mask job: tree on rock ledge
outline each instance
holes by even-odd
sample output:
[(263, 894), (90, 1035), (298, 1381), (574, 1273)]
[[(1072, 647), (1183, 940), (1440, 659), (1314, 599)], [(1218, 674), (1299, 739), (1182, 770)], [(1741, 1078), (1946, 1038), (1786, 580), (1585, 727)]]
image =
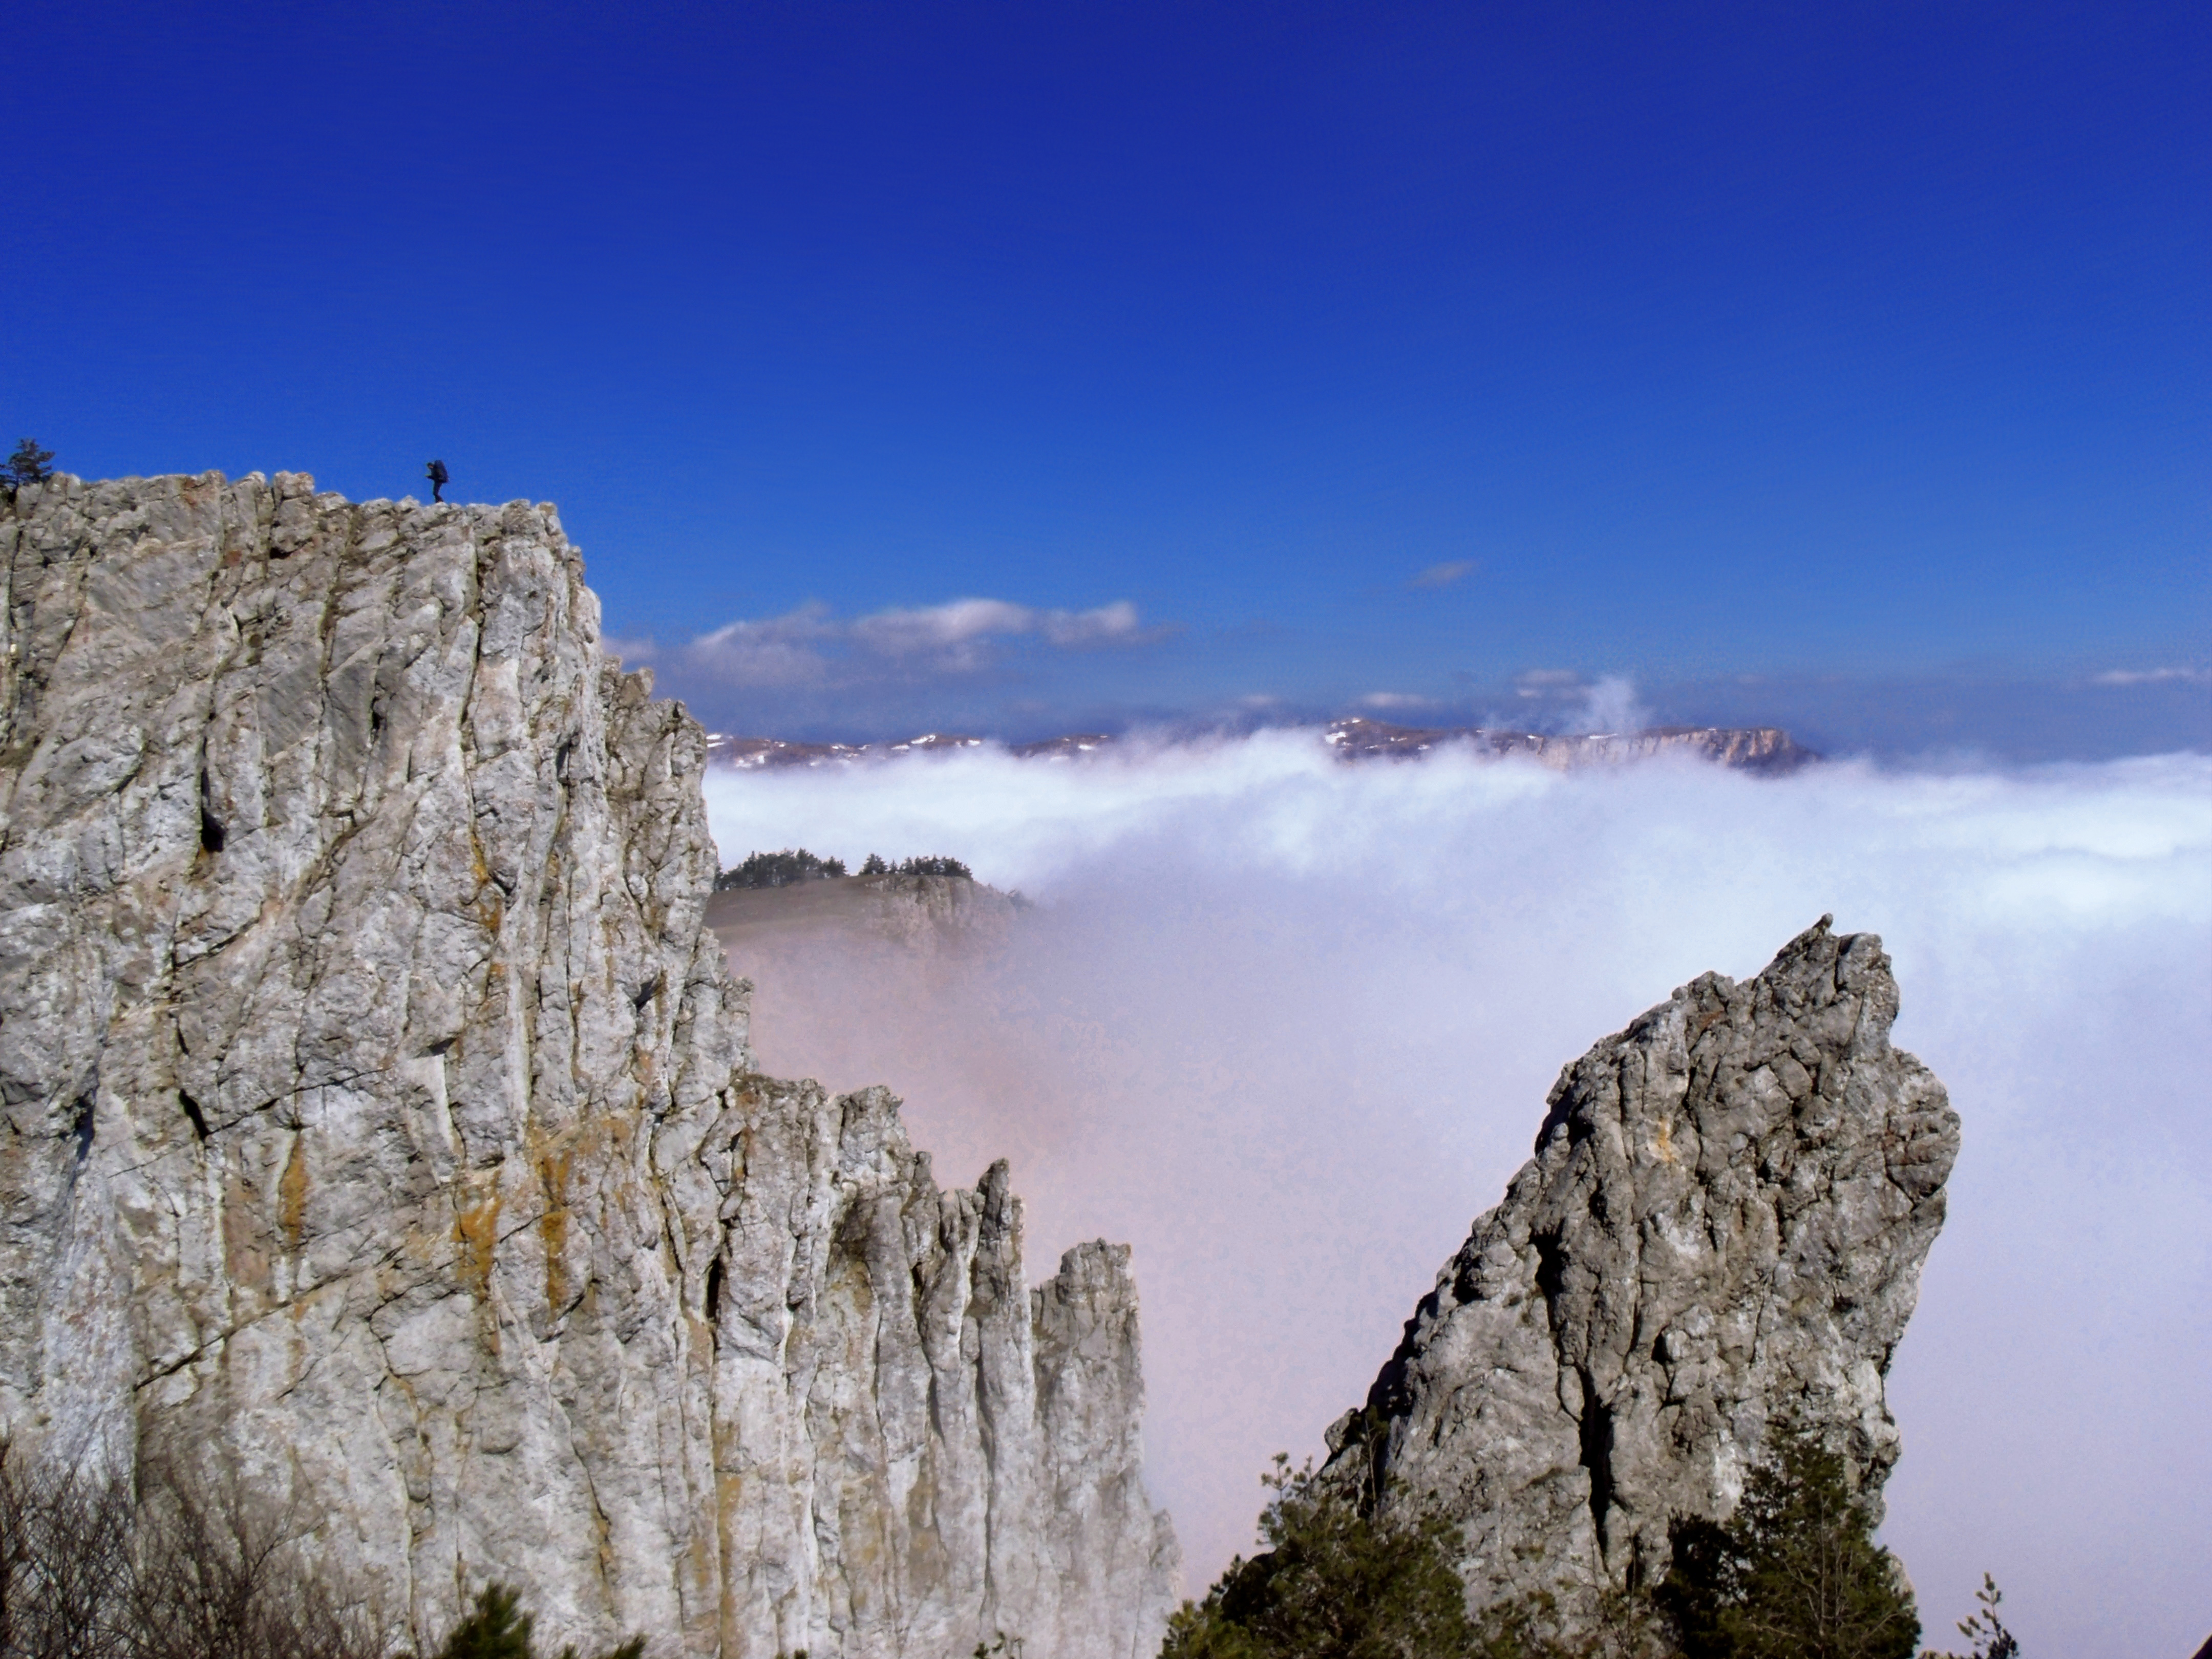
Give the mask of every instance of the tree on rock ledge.
[(1850, 1486), (1845, 1461), (1807, 1430), (1781, 1430), (1768, 1458), (1753, 1470), (1735, 1515), (1728, 1522), (1683, 1521), (1673, 1528), (1674, 1565), (1662, 1589), (1689, 1659), (1913, 1659), (1920, 1630), (1915, 1601), (1897, 1559), (1874, 1541), (1870, 1506)]
[[(532, 1642), (534, 1619), (521, 1609), (518, 1592), (496, 1582), (484, 1586), (471, 1610), (452, 1631), (436, 1659), (535, 1659)], [(604, 1659), (641, 1659), (645, 1644), (642, 1638), (634, 1638), (604, 1656)], [(576, 1659), (576, 1650), (572, 1646), (564, 1648), (561, 1659)]]
[(1378, 1521), (1320, 1480), (1310, 1463), (1293, 1472), (1278, 1454), (1274, 1472), (1262, 1479), (1273, 1493), (1260, 1521), (1267, 1551), (1249, 1560), (1236, 1559), (1200, 1603), (1186, 1602), (1172, 1619), (1160, 1659), (1443, 1659), (1474, 1652), (1462, 1584), (1449, 1559), (1454, 1528), (1434, 1516), (1397, 1523)]
[(4, 465), (0, 465), (0, 482), (12, 487), (40, 482), (52, 476), (51, 464), (54, 458), (53, 452), (41, 448), (33, 440), (27, 437), (21, 440)]

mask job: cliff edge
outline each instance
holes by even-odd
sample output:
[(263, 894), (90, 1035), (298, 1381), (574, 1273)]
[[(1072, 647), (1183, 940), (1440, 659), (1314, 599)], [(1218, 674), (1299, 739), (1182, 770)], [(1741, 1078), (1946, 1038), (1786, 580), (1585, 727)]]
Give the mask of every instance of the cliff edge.
[(519, 1586), (554, 1645), (645, 1632), (657, 1654), (963, 1655), (1004, 1632), (1036, 1654), (1123, 1659), (1155, 1652), (1172, 1593), (1174, 1542), (1140, 1483), (1136, 1299), (1123, 1249), (1086, 1245), (1032, 1291), (1004, 1165), (972, 1190), (939, 1188), (880, 1089), (844, 1097), (754, 1073), (744, 998), (703, 917), (717, 867), (699, 791), (705, 734), (600, 650), (597, 604), (551, 507), (349, 503), (295, 473), (88, 483), (60, 476), (0, 501), (6, 633), (0, 667), (0, 1429), (16, 1447), (124, 1470), (154, 1447), (323, 1518), (314, 1544), (422, 1643), (490, 1576)]

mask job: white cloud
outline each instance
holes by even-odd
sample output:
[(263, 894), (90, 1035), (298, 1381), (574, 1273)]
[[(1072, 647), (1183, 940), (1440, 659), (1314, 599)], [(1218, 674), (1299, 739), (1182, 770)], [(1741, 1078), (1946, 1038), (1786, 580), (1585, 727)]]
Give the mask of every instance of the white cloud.
[(807, 686), (823, 684), (829, 677), (830, 662), (818, 647), (821, 642), (836, 638), (842, 630), (823, 605), (811, 602), (779, 617), (759, 621), (735, 621), (696, 638), (682, 648), (682, 660), (690, 667), (730, 685), (751, 688)]
[(2212, 670), (2185, 667), (2161, 667), (2145, 671), (2113, 670), (2099, 673), (2092, 678), (2091, 684), (2102, 686), (2121, 687), (2163, 683), (2212, 684)]
[(1413, 711), (1431, 708), (1437, 706), (1436, 699), (1414, 694), (1384, 691), (1367, 693), (1358, 699), (1358, 706), (1380, 711)]
[(693, 640), (680, 653), (684, 664), (728, 685), (760, 688), (848, 684), (890, 667), (907, 673), (968, 674), (991, 665), (1005, 641), (1031, 636), (1060, 649), (1143, 642), (1158, 635), (1143, 629), (1136, 605), (1125, 599), (1086, 611), (1036, 608), (989, 598), (963, 598), (933, 606), (886, 610), (854, 619), (839, 618), (816, 601), (774, 619), (735, 621)]
[(1435, 588), (1449, 586), (1464, 578), (1478, 568), (1476, 560), (1459, 560), (1433, 564), (1426, 568), (1409, 580), (1407, 586), (1416, 588)]
[(1042, 613), (1039, 625), (1047, 638), (1056, 646), (1072, 647), (1134, 641), (1140, 635), (1139, 615), (1133, 603), (1121, 601), (1079, 613), (1057, 610)]
[(1587, 684), (1583, 676), (1574, 671), (1562, 670), (1528, 670), (1515, 677), (1514, 684), (1517, 696), (1529, 699), (1558, 696), (1565, 693), (1578, 691)]
[(1133, 1240), (1146, 1322), (1151, 1481), (1175, 1513), (1198, 1584), (1250, 1540), (1259, 1469), (1278, 1448), (1302, 1455), (1373, 1377), (1418, 1296), (1527, 1152), (1558, 1066), (1705, 969), (1745, 976), (1819, 914), (1885, 936), (1905, 996), (1898, 1037), (1945, 1079), (1966, 1126), (1949, 1215), (1891, 1381), (1905, 1444), (1884, 1532), (1913, 1572), (1928, 1630), (1948, 1629), (1989, 1567), (2032, 1650), (2091, 1655), (2190, 1650), (2212, 1439), (2194, 1431), (2212, 1358), (2212, 1133), (2201, 1061), (2212, 1035), (2212, 758), (2181, 757), (2021, 772), (1895, 775), (1844, 763), (1764, 781), (1685, 761), (1567, 775), (1445, 752), (1411, 766), (1336, 765), (1310, 732), (1278, 732), (1040, 767), (979, 751), (922, 765), (709, 777), (710, 816), (726, 854), (793, 844), (846, 856), (945, 851), (1041, 899), (1002, 955), (963, 964), (781, 946), (755, 962), (758, 1041), (769, 1062), (847, 1086), (890, 1082), (944, 1180), (971, 1180), (1004, 1152), (1027, 1200), (1032, 1270), (1091, 1236)]
[(1535, 723), (1546, 728), (1570, 730), (1580, 733), (1622, 733), (1640, 731), (1650, 723), (1650, 712), (1638, 700), (1632, 681), (1622, 676), (1605, 676), (1594, 681), (1570, 670), (1530, 670), (1516, 677), (1514, 684), (1517, 697), (1538, 703), (1545, 711), (1535, 717)]
[(1636, 696), (1633, 683), (1623, 677), (1603, 677), (1586, 689), (1584, 713), (1589, 732), (1616, 734), (1639, 732), (1650, 724), (1650, 713)]
[(1036, 627), (1036, 613), (1028, 608), (1001, 600), (969, 598), (926, 608), (884, 611), (860, 619), (852, 624), (849, 635), (860, 646), (888, 656), (902, 657), (926, 652), (940, 653), (962, 669), (976, 665), (975, 652), (988, 639), (1030, 633)]

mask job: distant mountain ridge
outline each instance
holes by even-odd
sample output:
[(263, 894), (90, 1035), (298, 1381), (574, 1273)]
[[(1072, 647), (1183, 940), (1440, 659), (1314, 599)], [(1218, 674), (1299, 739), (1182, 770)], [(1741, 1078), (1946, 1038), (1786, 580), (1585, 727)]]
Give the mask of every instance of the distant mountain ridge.
[[(1560, 769), (1591, 764), (1614, 764), (1665, 753), (1685, 753), (1736, 769), (1777, 774), (1790, 772), (1822, 757), (1778, 727), (1658, 726), (1626, 733), (1550, 734), (1481, 727), (1413, 727), (1352, 716), (1318, 728), (1321, 739), (1344, 762), (1377, 758), (1413, 760), (1448, 745), (1465, 744), (1498, 757), (1524, 756)], [(804, 743), (763, 737), (710, 734), (708, 740), (709, 763), (742, 770), (848, 765), (963, 750), (999, 746), (1015, 758), (1066, 761), (1118, 747), (1123, 740), (1101, 733), (1071, 734), (1025, 744), (1004, 745), (975, 735), (930, 732), (903, 740), (876, 744)]]
[(1786, 730), (1778, 727), (1656, 726), (1625, 733), (1547, 734), (1479, 727), (1415, 729), (1357, 717), (1332, 722), (1324, 731), (1324, 739), (1346, 760), (1375, 757), (1413, 758), (1449, 744), (1468, 744), (1498, 756), (1526, 755), (1553, 766), (1620, 763), (1667, 753), (1686, 753), (1734, 769), (1769, 773), (1787, 773), (1822, 757), (1819, 753), (1797, 743)]

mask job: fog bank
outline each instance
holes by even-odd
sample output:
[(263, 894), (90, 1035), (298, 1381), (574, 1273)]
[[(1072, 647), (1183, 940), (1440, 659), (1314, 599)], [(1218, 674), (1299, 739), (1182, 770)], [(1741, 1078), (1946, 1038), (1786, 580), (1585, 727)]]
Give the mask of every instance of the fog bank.
[(2212, 1042), (2212, 761), (2191, 755), (2006, 773), (1899, 774), (1844, 764), (1761, 781), (1688, 762), (1571, 775), (1442, 753), (1419, 764), (1335, 764), (1308, 733), (1272, 733), (1053, 765), (981, 751), (847, 770), (710, 775), (708, 807), (726, 862), (785, 845), (846, 857), (946, 852), (1040, 901), (994, 952), (929, 957), (815, 938), (742, 945), (737, 966), (757, 977), (757, 1036), (764, 1064), (844, 1086), (890, 1082), (944, 1181), (969, 1182), (1004, 1154), (1027, 1201), (1032, 1271), (1091, 1236), (1132, 1241), (1144, 1304), (1152, 1489), (1176, 1513), (1194, 1589), (1249, 1540), (1267, 1457), (1317, 1450), (1325, 1424), (1358, 1401), (1434, 1273), (1527, 1156), (1558, 1068), (1704, 969), (1745, 977), (1825, 911), (1844, 930), (1879, 932), (1894, 958), (1905, 1003), (1895, 1036), (1948, 1083), (1966, 1129), (1950, 1207), (1890, 1389), (1905, 1441), (1885, 1531), (1918, 1584), (1929, 1640), (1941, 1645), (1989, 1567), (2031, 1653), (2188, 1653), (2212, 1626), (2206, 1492), (2212, 1492), (2212, 1127), (2201, 1060)]

